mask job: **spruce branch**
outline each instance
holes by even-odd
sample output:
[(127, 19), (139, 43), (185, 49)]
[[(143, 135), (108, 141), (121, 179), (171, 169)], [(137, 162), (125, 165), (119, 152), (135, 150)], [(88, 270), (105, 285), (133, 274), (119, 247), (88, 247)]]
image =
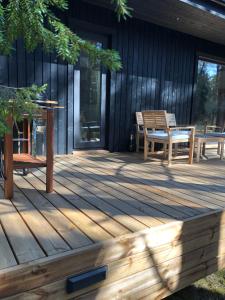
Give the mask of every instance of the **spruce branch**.
[[(83, 51), (94, 61), (98, 60), (107, 68), (114, 71), (121, 69), (121, 63), (119, 54), (114, 50), (99, 49), (94, 45), (83, 39), (73, 32), (54, 14), (55, 10), (67, 11), (68, 7), (68, 0), (9, 0), (6, 2), (0, 0), (0, 52), (7, 55), (11, 54), (15, 41), (20, 38), (24, 39), (25, 48), (31, 52), (41, 45), (46, 52), (56, 52), (60, 58), (69, 63), (74, 64), (77, 62), (80, 52)], [(109, 2), (114, 4), (118, 19), (125, 18), (131, 15), (131, 10), (127, 5), (127, 0), (109, 0)]]

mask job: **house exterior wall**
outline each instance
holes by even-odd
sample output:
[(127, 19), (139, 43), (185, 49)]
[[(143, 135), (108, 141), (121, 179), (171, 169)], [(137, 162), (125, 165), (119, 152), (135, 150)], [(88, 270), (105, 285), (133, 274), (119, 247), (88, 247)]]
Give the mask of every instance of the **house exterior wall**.
[[(225, 60), (225, 47), (162, 27), (132, 18), (126, 21), (117, 22), (116, 15), (112, 11), (80, 1), (72, 1), (67, 15), (62, 16), (66, 22), (72, 29), (76, 28), (102, 34), (108, 37), (109, 46), (119, 51), (122, 60), (123, 68), (120, 72), (109, 74), (107, 94), (106, 127), (106, 148), (112, 151), (124, 151), (128, 149), (130, 135), (134, 130), (134, 112), (147, 109), (165, 109), (176, 114), (177, 121), (182, 124), (191, 122), (195, 84), (195, 75), (198, 53), (218, 57)], [(9, 58), (0, 56), (0, 84), (12, 86), (25, 86), (34, 83), (39, 84), (48, 83), (48, 95), (50, 99), (56, 99), (64, 108), (56, 112), (55, 121), (55, 153), (70, 153), (73, 149), (74, 116), (73, 103), (77, 101), (74, 90), (74, 66), (66, 64), (58, 59), (52, 54), (44, 54), (40, 49), (31, 54), (25, 53), (21, 40), (15, 44), (16, 52)]]

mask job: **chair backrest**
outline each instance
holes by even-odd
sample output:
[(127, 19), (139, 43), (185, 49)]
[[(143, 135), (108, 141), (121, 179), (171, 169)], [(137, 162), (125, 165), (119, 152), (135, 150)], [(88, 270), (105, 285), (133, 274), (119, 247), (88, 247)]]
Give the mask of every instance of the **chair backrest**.
[(224, 128), (220, 126), (212, 125), (206, 125), (204, 129), (204, 133), (208, 133), (219, 132), (223, 132), (224, 130)]
[(176, 127), (177, 126), (176, 122), (176, 118), (174, 113), (168, 113), (166, 114), (168, 126), (171, 127)]
[(144, 123), (144, 127), (147, 129), (166, 129), (170, 126), (168, 126), (167, 118), (166, 114), (167, 114), (165, 110), (151, 110), (149, 111), (143, 111), (142, 114)]
[(143, 119), (142, 112), (136, 112), (136, 122), (138, 126), (143, 126), (144, 124)]

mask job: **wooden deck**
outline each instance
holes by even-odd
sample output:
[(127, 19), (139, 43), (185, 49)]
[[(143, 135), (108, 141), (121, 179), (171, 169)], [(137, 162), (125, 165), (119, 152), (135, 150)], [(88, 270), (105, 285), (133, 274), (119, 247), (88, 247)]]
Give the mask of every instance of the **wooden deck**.
[[(215, 158), (191, 166), (183, 163), (175, 164), (170, 168), (157, 161), (143, 162), (143, 158), (136, 154), (112, 154), (101, 152), (91, 153), (59, 157), (55, 158), (54, 191), (51, 195), (45, 193), (45, 169), (36, 169), (26, 176), (15, 175), (15, 195), (12, 201), (3, 199), (3, 191), (1, 187), (0, 216), (0, 298), (15, 299), (74, 299), (115, 299), (138, 298), (160, 299), (182, 288), (196, 280), (225, 266), (225, 215), (223, 211), (225, 207), (225, 162)], [(69, 295), (65, 292), (66, 277), (106, 264), (109, 269), (107, 279), (103, 282)]]

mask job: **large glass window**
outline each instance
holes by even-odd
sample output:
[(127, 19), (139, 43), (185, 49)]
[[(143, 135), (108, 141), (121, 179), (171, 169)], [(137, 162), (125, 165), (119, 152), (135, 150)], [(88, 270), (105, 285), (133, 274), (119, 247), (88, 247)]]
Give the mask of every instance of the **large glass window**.
[(215, 125), (223, 127), (225, 122), (225, 64), (218, 63), (214, 62), (210, 62), (203, 59), (199, 59), (198, 63), (196, 92), (194, 101), (193, 110), (193, 120), (197, 125), (202, 126), (206, 124), (211, 125)]

